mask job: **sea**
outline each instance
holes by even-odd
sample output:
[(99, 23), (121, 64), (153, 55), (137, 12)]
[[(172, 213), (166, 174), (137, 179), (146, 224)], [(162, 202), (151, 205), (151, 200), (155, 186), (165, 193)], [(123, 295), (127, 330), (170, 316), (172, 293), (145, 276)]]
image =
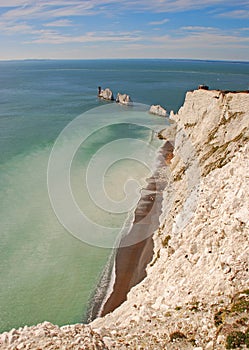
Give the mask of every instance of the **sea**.
[[(42, 322), (46, 320), (61, 326), (86, 321), (89, 307), (94, 301), (97, 288), (108, 288), (99, 283), (104, 270), (111, 264), (112, 248), (118, 241), (118, 235), (130, 227), (134, 210), (142, 187), (155, 166), (156, 153), (162, 142), (155, 137), (157, 132), (167, 126), (167, 119), (150, 115), (147, 110), (151, 104), (159, 104), (169, 111), (177, 112), (184, 101), (186, 91), (195, 89), (201, 84), (208, 85), (210, 89), (234, 90), (249, 90), (249, 62), (150, 59), (146, 60), (44, 60), (0, 61), (0, 302), (0, 332)], [(97, 97), (98, 86), (111, 88), (115, 96), (118, 92), (129, 94), (133, 102), (133, 106), (120, 106), (113, 102), (106, 102)]]

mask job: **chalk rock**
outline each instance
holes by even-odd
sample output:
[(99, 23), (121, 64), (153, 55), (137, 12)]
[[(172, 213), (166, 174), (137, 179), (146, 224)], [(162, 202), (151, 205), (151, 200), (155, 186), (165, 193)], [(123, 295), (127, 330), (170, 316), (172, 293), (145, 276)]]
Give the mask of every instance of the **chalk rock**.
[(159, 139), (163, 139), (170, 142), (173, 142), (176, 136), (176, 124), (171, 124), (171, 125), (164, 129), (159, 132), (158, 135)]
[[(187, 93), (184, 104), (176, 115), (172, 112), (170, 116), (176, 125), (176, 134), (174, 138), (174, 157), (170, 163), (171, 177), (163, 193), (163, 204), (159, 230), (153, 236), (155, 247), (152, 263), (147, 266), (147, 275), (143, 281), (128, 293), (126, 302), (103, 319), (97, 319), (90, 326), (111, 329), (115, 326), (122, 341), (128, 333), (133, 334), (137, 342), (129, 340), (130, 347), (135, 348), (138, 343), (142, 348), (146, 342), (151, 345), (147, 349), (175, 349), (172, 343), (167, 343), (172, 333), (183, 335), (183, 340), (177, 348), (184, 350), (193, 349), (193, 345), (186, 342), (185, 336), (188, 340), (195, 339), (195, 349), (224, 349), (228, 329), (235, 320), (219, 325), (225, 329), (217, 335), (217, 327), (214, 322), (221, 309), (231, 310), (231, 298), (239, 291), (248, 290), (249, 272), (249, 239), (248, 230), (249, 176), (249, 93), (245, 92), (236, 93), (213, 90), (198, 89)], [(165, 137), (171, 139), (175, 133), (165, 131)], [(166, 237), (170, 237), (170, 246), (165, 245)], [(139, 316), (139, 324), (132, 321)], [(242, 331), (249, 326), (247, 322)], [(154, 346), (154, 339), (158, 342)]]
[(167, 113), (166, 108), (165, 110), (162, 106), (158, 105), (151, 105), (149, 112), (152, 114), (154, 114), (159, 116), (166, 117), (167, 115)]
[(132, 101), (129, 95), (125, 94), (122, 94), (118, 93), (117, 95), (116, 102), (124, 105), (131, 105), (132, 103)]
[(101, 99), (113, 101), (114, 100), (114, 96), (112, 91), (108, 88), (107, 88), (103, 90), (101, 89), (99, 89), (98, 97), (103, 98)]

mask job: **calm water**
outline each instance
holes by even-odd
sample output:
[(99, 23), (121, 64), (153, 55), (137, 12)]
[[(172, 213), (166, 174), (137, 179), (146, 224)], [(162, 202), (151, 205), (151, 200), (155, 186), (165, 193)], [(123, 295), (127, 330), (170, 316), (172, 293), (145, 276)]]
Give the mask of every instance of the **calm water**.
[[(249, 63), (158, 60), (90, 60), (88, 61), (24, 61), (0, 62), (0, 235), (0, 331), (48, 320), (60, 325), (83, 321), (86, 313), (87, 304), (110, 254), (110, 250), (87, 245), (67, 232), (57, 219), (51, 207), (47, 187), (47, 168), (49, 156), (54, 142), (65, 126), (79, 115), (93, 108), (106, 105), (96, 98), (97, 86), (109, 87), (115, 92), (128, 92), (134, 101), (146, 104), (160, 104), (171, 110), (177, 111), (183, 102), (186, 91), (195, 88), (200, 84), (207, 84), (210, 88), (219, 89), (245, 90), (249, 88)], [(125, 137), (137, 138), (144, 140), (149, 137), (148, 132), (140, 128), (125, 128), (120, 125), (92, 136), (87, 145), (87, 157), (93, 155), (99, 147), (113, 140)], [(117, 164), (112, 171), (116, 180), (106, 182), (116, 200), (122, 198), (122, 181), (131, 175), (127, 169), (134, 168), (135, 176), (139, 182), (147, 173), (145, 168), (131, 162)], [(74, 165), (72, 187), (77, 190), (81, 185), (80, 174), (80, 164), (84, 164), (86, 153), (80, 151)], [(89, 214), (97, 215), (99, 221), (106, 219), (90, 205), (88, 209)], [(164, 125), (164, 119), (155, 119), (155, 124)], [(120, 215), (118, 222), (125, 220), (125, 216)], [(84, 195), (79, 201), (85, 202)], [(86, 119), (85, 129), (89, 127)], [(117, 225), (114, 219), (111, 224)]]

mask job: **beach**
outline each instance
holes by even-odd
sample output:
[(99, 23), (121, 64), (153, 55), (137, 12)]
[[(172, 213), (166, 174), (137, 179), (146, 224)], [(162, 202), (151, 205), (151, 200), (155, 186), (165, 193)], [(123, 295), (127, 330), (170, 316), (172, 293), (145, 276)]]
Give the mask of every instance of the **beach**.
[[(161, 213), (162, 205), (162, 193), (167, 183), (167, 178), (160, 176), (160, 171), (167, 166), (168, 159), (172, 158), (173, 148), (171, 142), (166, 142), (160, 149), (158, 157), (159, 160), (157, 169), (151, 177), (147, 179), (147, 187), (141, 191), (141, 198), (138, 203), (135, 212), (134, 223), (129, 233), (121, 239), (120, 246), (117, 250), (115, 260), (115, 281), (113, 286), (113, 290), (103, 307), (101, 314), (103, 316), (109, 313), (122, 304), (126, 299), (127, 294), (131, 288), (140, 282), (145, 278), (147, 265), (151, 262), (153, 255), (153, 250), (154, 246), (152, 237), (153, 233), (159, 226), (159, 217)], [(132, 244), (135, 236), (137, 244)]]

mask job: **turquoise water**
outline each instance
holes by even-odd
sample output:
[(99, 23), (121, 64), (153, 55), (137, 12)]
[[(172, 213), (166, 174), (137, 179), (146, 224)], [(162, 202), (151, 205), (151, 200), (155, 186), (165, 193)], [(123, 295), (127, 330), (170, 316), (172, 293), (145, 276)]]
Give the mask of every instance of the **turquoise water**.
[[(88, 61), (20, 61), (0, 62), (0, 235), (0, 331), (49, 320), (60, 325), (79, 322), (85, 319), (88, 301), (98, 281), (103, 268), (112, 250), (88, 244), (76, 238), (63, 227), (53, 211), (49, 198), (47, 186), (47, 167), (53, 144), (63, 129), (79, 115), (94, 108), (108, 108), (108, 104), (96, 98), (97, 86), (109, 87), (115, 92), (128, 92), (134, 101), (146, 104), (161, 104), (169, 110), (176, 110), (181, 106), (186, 91), (195, 88), (200, 84), (208, 84), (210, 88), (240, 90), (248, 89), (249, 79), (249, 63), (158, 60), (90, 60)], [(119, 112), (115, 111), (119, 124), (105, 128), (90, 136), (86, 143), (82, 144), (75, 157), (71, 170), (73, 191), (80, 208), (99, 223), (115, 227), (126, 219), (126, 214), (111, 214), (98, 209), (86, 200), (82, 178), (86, 163), (105, 145), (124, 138), (139, 139), (147, 142), (151, 137), (149, 129), (139, 127), (125, 127)], [(142, 163), (130, 159), (114, 163), (105, 177), (105, 185), (112, 200), (121, 201), (125, 196), (122, 184), (132, 175), (141, 187), (148, 170)], [(109, 159), (108, 155), (121, 152), (120, 148), (112, 145), (100, 159)], [(144, 112), (144, 120), (149, 117), (152, 123), (164, 126), (164, 119), (149, 116)], [(85, 129), (89, 127), (86, 117)], [(132, 111), (127, 108), (127, 116)], [(127, 149), (132, 150), (131, 143)], [(155, 141), (154, 148), (159, 145)]]

